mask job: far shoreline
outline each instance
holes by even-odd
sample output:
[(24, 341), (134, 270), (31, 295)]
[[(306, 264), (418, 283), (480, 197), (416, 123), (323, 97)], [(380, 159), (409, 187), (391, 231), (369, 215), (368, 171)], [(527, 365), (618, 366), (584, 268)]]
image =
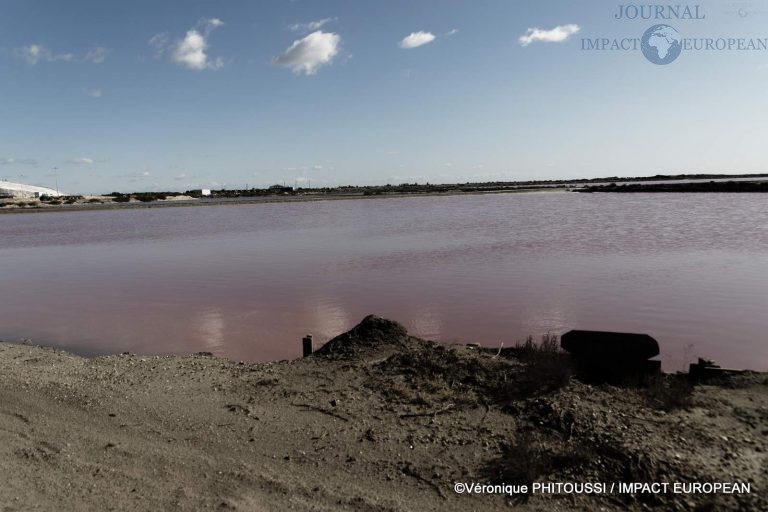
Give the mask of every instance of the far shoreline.
[(46, 213), (61, 212), (74, 212), (108, 210), (125, 210), (182, 207), (217, 206), (232, 206), (262, 204), (314, 202), (330, 201), (393, 199), (429, 197), (448, 197), (505, 194), (568, 192), (573, 189), (547, 187), (532, 189), (513, 189), (497, 191), (484, 191), (462, 192), (458, 191), (368, 195), (357, 194), (351, 195), (335, 195), (313, 194), (297, 196), (270, 196), (214, 199), (176, 200), (161, 200), (149, 202), (76, 204), (77, 205), (63, 205), (11, 208), (0, 208), (0, 214)]
[[(342, 187), (311, 189), (274, 186), (269, 189), (225, 189), (213, 191), (214, 195), (208, 198), (198, 196), (190, 197), (191, 192), (133, 192), (124, 194), (69, 196), (69, 204), (48, 204), (36, 198), (17, 198), (9, 202), (0, 202), (0, 214), (13, 213), (63, 212), (205, 206), (266, 204), (277, 203), (428, 197), (449, 197), (472, 195), (554, 192), (666, 192), (670, 193), (691, 192), (709, 193), (722, 192), (768, 192), (768, 174), (680, 174), (642, 177), (612, 177), (564, 180), (542, 180), (454, 184), (410, 184), (378, 186)], [(129, 202), (113, 200), (120, 195)], [(290, 191), (271, 192), (275, 188)], [(146, 201), (142, 196), (151, 198)]]

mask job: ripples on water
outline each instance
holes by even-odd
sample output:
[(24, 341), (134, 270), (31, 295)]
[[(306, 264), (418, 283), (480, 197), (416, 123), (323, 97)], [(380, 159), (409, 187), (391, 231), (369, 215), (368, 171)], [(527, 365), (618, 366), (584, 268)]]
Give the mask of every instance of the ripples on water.
[(209, 351), (236, 359), (267, 360), (299, 356), (301, 335), (312, 331), (321, 342), (350, 327), (371, 311), (400, 321), (417, 335), (445, 341), (473, 341), (495, 346), (549, 331), (559, 333), (575, 328), (647, 332), (660, 340), (666, 369), (676, 369), (695, 356), (712, 357), (729, 366), (768, 369), (768, 200), (759, 194), (585, 194), (543, 193), (362, 200), (9, 215), (0, 215), (0, 258), (5, 292), (0, 300), (0, 339), (27, 338), (88, 354), (126, 351), (163, 354)]

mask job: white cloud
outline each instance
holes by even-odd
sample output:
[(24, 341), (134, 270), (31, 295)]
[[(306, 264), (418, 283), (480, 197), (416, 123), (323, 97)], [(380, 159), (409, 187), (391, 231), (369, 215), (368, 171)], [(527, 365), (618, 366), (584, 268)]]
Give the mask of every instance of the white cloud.
[(326, 33), (318, 30), (301, 39), (295, 41), (278, 57), (272, 61), (276, 65), (290, 68), (294, 73), (310, 75), (315, 74), (319, 67), (330, 64), (338, 52), (341, 39), (339, 35), (334, 33)]
[(436, 36), (429, 32), (419, 31), (410, 34), (401, 40), (399, 44), (400, 48), (406, 49), (410, 49), (419, 47), (429, 43), (435, 40)]
[(207, 55), (205, 51), (207, 48), (207, 43), (203, 35), (193, 29), (188, 31), (184, 39), (176, 43), (172, 52), (172, 60), (177, 63), (193, 70), (204, 70), (209, 64)]
[(106, 48), (102, 47), (94, 47), (85, 54), (84, 59), (85, 61), (90, 62), (97, 64), (104, 62), (110, 50)]
[(544, 42), (561, 42), (565, 41), (571, 36), (579, 32), (581, 29), (577, 24), (568, 24), (555, 27), (549, 30), (545, 30), (538, 28), (529, 28), (526, 34), (520, 36), (519, 43), (523, 46), (527, 46), (533, 42), (539, 41)]
[(303, 32), (301, 33), (317, 31), (322, 28), (326, 24), (336, 20), (336, 18), (326, 18), (318, 20), (303, 23), (296, 23), (289, 26), (289, 30), (296, 32)]
[(68, 161), (68, 163), (80, 165), (91, 165), (95, 162), (92, 158), (84, 157), (79, 157), (81, 158), (76, 158)]
[(208, 45), (205, 37), (193, 28), (192, 30), (188, 31), (184, 39), (175, 44), (172, 54), (172, 60), (177, 63), (193, 70), (216, 69), (222, 67), (223, 63), (220, 57), (214, 60), (210, 60), (206, 52)]
[(101, 98), (103, 94), (101, 89), (97, 88), (88, 88), (84, 90), (84, 93), (88, 96), (92, 98)]
[(208, 43), (208, 38), (213, 30), (224, 25), (224, 22), (217, 18), (202, 19), (195, 27), (188, 30), (184, 38), (171, 44), (167, 34), (161, 33), (154, 36), (147, 43), (156, 50), (156, 57), (159, 58), (168, 53), (171, 61), (192, 70), (201, 71), (207, 69), (218, 69), (224, 66), (221, 58), (212, 59), (207, 55)]
[(445, 33), (445, 36), (448, 37), (452, 36), (458, 33), (459, 31), (459, 30), (455, 28)]

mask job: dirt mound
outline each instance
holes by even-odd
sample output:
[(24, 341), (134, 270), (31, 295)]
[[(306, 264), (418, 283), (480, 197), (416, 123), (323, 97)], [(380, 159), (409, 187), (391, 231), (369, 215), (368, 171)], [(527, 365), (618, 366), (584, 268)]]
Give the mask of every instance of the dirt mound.
[(368, 315), (356, 326), (347, 332), (332, 339), (314, 353), (319, 356), (333, 358), (348, 358), (370, 354), (381, 348), (400, 348), (405, 347), (410, 339), (406, 329), (399, 323), (373, 315)]

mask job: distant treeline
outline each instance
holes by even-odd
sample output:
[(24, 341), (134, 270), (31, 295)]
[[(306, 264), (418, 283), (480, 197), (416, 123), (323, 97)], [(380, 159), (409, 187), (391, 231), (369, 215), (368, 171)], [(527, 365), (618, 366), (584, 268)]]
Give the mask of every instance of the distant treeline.
[[(557, 180), (556, 183), (570, 183), (631, 182), (662, 181), (689, 180), (719, 180), (737, 178), (741, 178), (745, 179), (752, 178), (768, 178), (768, 174), (688, 174), (666, 175), (659, 174), (654, 176), (640, 177), (616, 177), (618, 176), (586, 179), (562, 180)], [(531, 183), (546, 183), (544, 182), (528, 182)]]
[(589, 193), (598, 192), (621, 193), (648, 192), (738, 192), (768, 192), (768, 181), (757, 181), (753, 182), (747, 181), (728, 181), (722, 182), (711, 181), (707, 182), (642, 184), (636, 183), (621, 185), (614, 183), (602, 186), (590, 186), (577, 189), (578, 192), (584, 192)]
[[(513, 183), (502, 183), (430, 184), (405, 183), (397, 185), (365, 186), (348, 186), (313, 188), (275, 186), (265, 189), (233, 189), (211, 190), (209, 198), (222, 198), (249, 197), (279, 195), (309, 195), (332, 196), (373, 196), (386, 195), (451, 193), (462, 192), (495, 192), (544, 188), (567, 187), (563, 184), (534, 185)], [(186, 191), (185, 194), (194, 197), (200, 197), (200, 191)]]
[[(459, 183), (453, 184), (408, 183), (367, 186), (353, 186), (321, 187), (311, 188), (276, 185), (266, 188), (219, 189), (207, 191), (205, 195), (201, 189), (189, 190), (182, 192), (157, 192), (113, 193), (109, 194), (115, 202), (127, 202), (131, 199), (146, 202), (165, 199), (176, 196), (187, 196), (195, 198), (245, 198), (249, 197), (310, 195), (317, 196), (379, 196), (393, 194), (422, 194), (496, 192), (558, 188), (573, 188), (582, 184), (618, 182), (631, 182), (626, 187), (633, 187), (635, 182), (694, 179), (761, 178), (768, 177), (768, 174), (735, 175), (719, 174), (682, 174), (678, 175), (658, 175), (647, 177), (609, 177), (586, 179), (556, 180), (531, 180), (527, 181)], [(606, 192), (612, 190), (598, 190), (606, 187), (588, 186), (579, 190), (587, 192), (601, 191)], [(690, 184), (664, 184), (657, 187), (686, 186)], [(630, 192), (636, 190), (627, 188), (621, 192)], [(655, 191), (643, 187), (642, 191)], [(712, 191), (708, 188), (701, 191)]]
[(159, 200), (164, 200), (171, 196), (179, 196), (184, 194), (177, 192), (146, 192), (130, 193), (126, 194), (117, 192), (113, 192), (107, 195), (111, 197), (114, 202), (122, 203), (126, 203), (133, 199), (143, 202), (149, 202)]

